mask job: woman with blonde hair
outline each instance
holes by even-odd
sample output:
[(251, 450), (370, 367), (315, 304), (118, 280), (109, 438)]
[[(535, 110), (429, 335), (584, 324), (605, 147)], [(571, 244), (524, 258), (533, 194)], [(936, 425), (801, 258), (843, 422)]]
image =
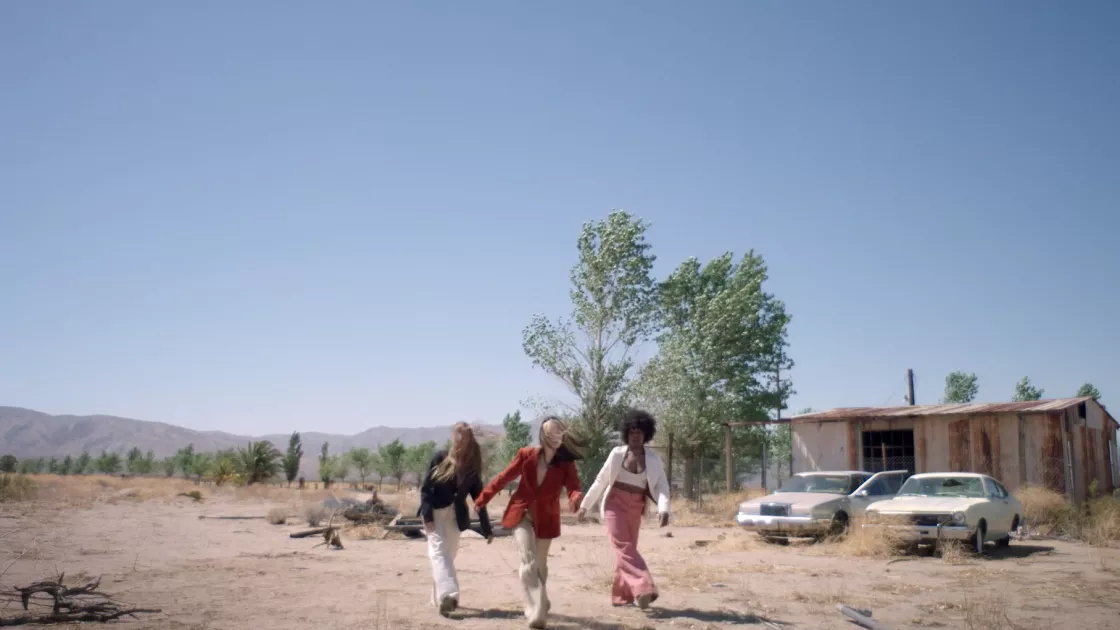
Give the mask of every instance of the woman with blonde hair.
[(470, 494), (479, 516), (481, 532), (489, 544), (494, 539), (487, 512), (480, 502), (482, 465), (481, 449), (469, 425), (461, 422), (454, 425), (450, 449), (437, 451), (432, 457), (420, 489), (421, 500), (418, 516), (423, 518), (433, 579), (432, 603), (437, 606), (441, 615), (447, 616), (458, 607), (460, 592), (454, 563), (459, 547), (460, 533), (470, 528), (470, 520), (465, 497)]
[(581, 486), (575, 461), (583, 458), (585, 445), (568, 431), (568, 427), (557, 417), (547, 417), (540, 427), (539, 446), (520, 449), (506, 469), (492, 479), (475, 502), (476, 507), (484, 506), (514, 480), (521, 480), (503, 515), (502, 526), (513, 531), (520, 558), (519, 574), (525, 600), (525, 612), (530, 628), (545, 628), (550, 606), (546, 589), (548, 574), (547, 558), (552, 541), (560, 536), (560, 496), (562, 488), (566, 488), (570, 511), (578, 512), (582, 498)]

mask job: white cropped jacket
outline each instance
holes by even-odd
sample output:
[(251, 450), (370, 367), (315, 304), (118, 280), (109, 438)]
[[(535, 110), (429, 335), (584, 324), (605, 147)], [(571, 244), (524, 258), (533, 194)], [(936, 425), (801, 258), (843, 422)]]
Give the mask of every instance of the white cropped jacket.
[[(583, 505), (589, 507), (598, 501), (600, 505), (600, 516), (605, 519), (604, 508), (607, 490), (614, 484), (622, 468), (628, 447), (624, 445), (612, 449), (594, 482), (583, 497)], [(650, 494), (655, 497), (659, 514), (670, 514), (670, 487), (661, 458), (648, 447), (645, 451), (645, 474)]]

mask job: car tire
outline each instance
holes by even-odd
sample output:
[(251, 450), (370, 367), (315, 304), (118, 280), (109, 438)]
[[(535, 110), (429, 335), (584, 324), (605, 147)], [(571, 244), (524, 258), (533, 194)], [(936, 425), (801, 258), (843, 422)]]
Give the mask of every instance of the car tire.
[(844, 536), (847, 532), (849, 527), (849, 516), (844, 512), (841, 511), (834, 514), (828, 533), (828, 537), (837, 538)]
[(970, 541), (971, 550), (978, 555), (982, 555), (984, 552), (984, 543), (986, 532), (986, 523), (981, 521)]
[(1017, 530), (1019, 526), (1019, 518), (1017, 514), (1013, 520), (1011, 529), (1009, 533), (1005, 536), (1001, 538), (996, 542), (997, 546), (1005, 548), (1009, 546), (1011, 542), (1011, 533)]

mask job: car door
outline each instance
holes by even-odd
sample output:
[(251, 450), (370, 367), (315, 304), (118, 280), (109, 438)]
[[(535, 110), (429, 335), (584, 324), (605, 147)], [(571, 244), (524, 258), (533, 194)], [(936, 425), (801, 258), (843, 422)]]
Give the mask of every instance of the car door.
[(1015, 507), (1011, 502), (1009, 493), (1004, 486), (994, 479), (986, 479), (985, 481), (989, 489), (989, 497), (992, 504), (992, 523), (998, 527), (993, 533), (993, 537), (1001, 538), (1010, 532), (1015, 514)]
[(871, 503), (888, 499), (896, 495), (902, 484), (909, 475), (909, 471), (884, 471), (875, 474), (868, 478), (850, 497), (853, 513), (857, 515), (862, 515)]

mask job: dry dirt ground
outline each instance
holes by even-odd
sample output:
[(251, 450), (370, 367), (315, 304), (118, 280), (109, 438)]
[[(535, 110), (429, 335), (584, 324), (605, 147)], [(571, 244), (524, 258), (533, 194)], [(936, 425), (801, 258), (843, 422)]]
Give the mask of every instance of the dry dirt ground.
[[(262, 520), (199, 520), (199, 515), (263, 515), (279, 505), (300, 514), (302, 502), (323, 496), (280, 489), (247, 493), (203, 486), (204, 502), (125, 487), (92, 488), (93, 496), (0, 505), (0, 584), (7, 589), (65, 571), (69, 579), (103, 575), (103, 589), (141, 607), (162, 608), (163, 614), (122, 622), (129, 628), (192, 629), (423, 628), (490, 629), (523, 628), (513, 538), (499, 538), (491, 545), (467, 531), (458, 560), (463, 607), (453, 619), (443, 619), (428, 605), (430, 575), (423, 541), (358, 537), (357, 532), (344, 533), (345, 550), (313, 548), (318, 539), (289, 539), (288, 534), (307, 525), (300, 518), (278, 526)], [(550, 555), (551, 628), (853, 628), (833, 609), (836, 602), (873, 609), (874, 618), (895, 628), (1115, 628), (1120, 608), (1120, 551), (1053, 541), (1019, 542), (983, 557), (948, 562), (940, 558), (909, 556), (896, 560), (851, 557), (836, 543), (775, 547), (731, 528), (676, 526), (644, 529), (641, 547), (663, 594), (650, 612), (611, 607), (608, 595), (613, 556), (601, 526), (566, 524)], [(415, 495), (392, 498), (406, 508)], [(0, 619), (16, 612), (0, 609)]]

